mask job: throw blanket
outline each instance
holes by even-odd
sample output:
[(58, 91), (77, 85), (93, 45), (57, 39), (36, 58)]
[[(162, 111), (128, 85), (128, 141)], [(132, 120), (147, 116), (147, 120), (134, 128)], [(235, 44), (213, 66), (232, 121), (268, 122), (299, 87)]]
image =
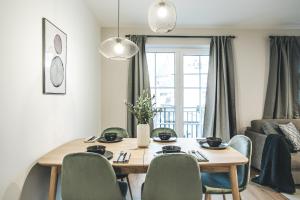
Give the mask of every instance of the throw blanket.
[(290, 194), (295, 192), (295, 186), (293, 178), (291, 172), (291, 157), (289, 148), (283, 136), (276, 134), (271, 134), (267, 136), (264, 146), (261, 164), (261, 171), (260, 175), (252, 179), (253, 182), (266, 186), (268, 186), (279, 192), (290, 193)]

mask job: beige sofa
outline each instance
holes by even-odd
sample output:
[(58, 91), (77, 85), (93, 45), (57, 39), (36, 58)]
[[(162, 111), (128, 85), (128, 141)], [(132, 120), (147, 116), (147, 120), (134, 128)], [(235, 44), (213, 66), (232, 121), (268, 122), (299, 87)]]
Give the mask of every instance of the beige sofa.
[[(252, 166), (257, 169), (261, 169), (260, 167), (262, 155), (264, 144), (266, 137), (267, 137), (262, 130), (262, 126), (266, 121), (275, 122), (281, 124), (285, 124), (289, 122), (293, 122), (298, 129), (299, 131), (300, 129), (300, 119), (288, 119), (290, 120), (284, 119), (265, 119), (261, 120), (253, 120), (251, 123), (251, 127), (248, 127), (245, 132), (245, 135), (249, 137), (252, 141), (253, 148), (252, 157)], [(300, 184), (300, 152), (296, 152), (298, 153), (292, 153), (291, 156), (291, 161), (292, 173), (295, 183), (296, 184)]]

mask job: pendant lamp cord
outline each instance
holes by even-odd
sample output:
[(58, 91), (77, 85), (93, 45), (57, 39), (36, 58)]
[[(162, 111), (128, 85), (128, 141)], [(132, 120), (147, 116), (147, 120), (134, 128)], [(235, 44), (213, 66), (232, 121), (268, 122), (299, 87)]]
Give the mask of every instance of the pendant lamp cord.
[(119, 19), (120, 5), (120, 0), (118, 0), (118, 39), (119, 37)]

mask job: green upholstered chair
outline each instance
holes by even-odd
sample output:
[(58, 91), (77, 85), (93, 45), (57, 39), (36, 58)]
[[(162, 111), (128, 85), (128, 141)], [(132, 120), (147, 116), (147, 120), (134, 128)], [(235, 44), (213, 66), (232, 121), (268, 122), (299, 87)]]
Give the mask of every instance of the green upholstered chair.
[(125, 129), (118, 127), (111, 127), (106, 129), (101, 133), (101, 137), (105, 137), (103, 136), (107, 133), (112, 133), (110, 132), (117, 133), (117, 137), (127, 138), (129, 137), (128, 133)]
[[(229, 146), (230, 146), (248, 158), (249, 162), (245, 165), (237, 166), (238, 181), (239, 189), (240, 192), (246, 189), (246, 187), (249, 181), (250, 175), (251, 158), (252, 152), (252, 144), (251, 140), (247, 137), (243, 135), (235, 135), (229, 142)], [(202, 173), (202, 178), (203, 190), (207, 199), (211, 198), (210, 197), (210, 194), (223, 194), (223, 198), (225, 199), (225, 194), (227, 194), (232, 193), (229, 173)]]
[(118, 182), (115, 175), (114, 171), (111, 165), (106, 158), (98, 154), (92, 153), (73, 153), (75, 154), (70, 154), (64, 157), (62, 167), (62, 186), (61, 190), (62, 200), (120, 200), (125, 199), (126, 194), (127, 190), (127, 186), (126, 182)]
[[(111, 127), (106, 129), (101, 133), (101, 137), (105, 137), (103, 136), (107, 133), (112, 133), (110, 132), (117, 133), (117, 137), (128, 138), (129, 136), (127, 130), (123, 129), (125, 128), (117, 127)], [(119, 179), (123, 181), (125, 178), (128, 184), (130, 194), (131, 198), (132, 199), (133, 199), (132, 192), (130, 185), (130, 183), (129, 179), (128, 174), (126, 174), (116, 173), (117, 179)]]
[(157, 157), (153, 159), (150, 165), (146, 176), (145, 181), (142, 187), (142, 200), (185, 200), (183, 199), (192, 200), (202, 200), (202, 190), (201, 177), (198, 164), (196, 160), (192, 156), (185, 154), (165, 154)]
[(174, 130), (170, 128), (156, 128), (152, 130), (151, 133), (151, 137), (156, 137), (160, 134), (158, 133), (170, 133), (172, 136), (173, 138), (174, 136), (177, 137), (177, 135), (175, 131), (176, 130)]

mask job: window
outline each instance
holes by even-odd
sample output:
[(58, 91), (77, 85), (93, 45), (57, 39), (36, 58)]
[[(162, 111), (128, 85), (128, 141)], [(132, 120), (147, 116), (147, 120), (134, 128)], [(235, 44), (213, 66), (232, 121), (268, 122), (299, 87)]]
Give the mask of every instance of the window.
[(209, 56), (208, 55), (208, 47), (204, 46), (203, 48), (197, 49), (189, 49), (175, 48), (171, 49), (161, 48), (147, 48), (147, 59), (150, 79), (151, 93), (156, 96), (155, 101), (157, 107), (161, 109), (154, 119), (154, 127), (167, 127), (175, 129), (180, 136), (187, 137), (202, 137), (204, 112), (206, 95), (207, 80)]

